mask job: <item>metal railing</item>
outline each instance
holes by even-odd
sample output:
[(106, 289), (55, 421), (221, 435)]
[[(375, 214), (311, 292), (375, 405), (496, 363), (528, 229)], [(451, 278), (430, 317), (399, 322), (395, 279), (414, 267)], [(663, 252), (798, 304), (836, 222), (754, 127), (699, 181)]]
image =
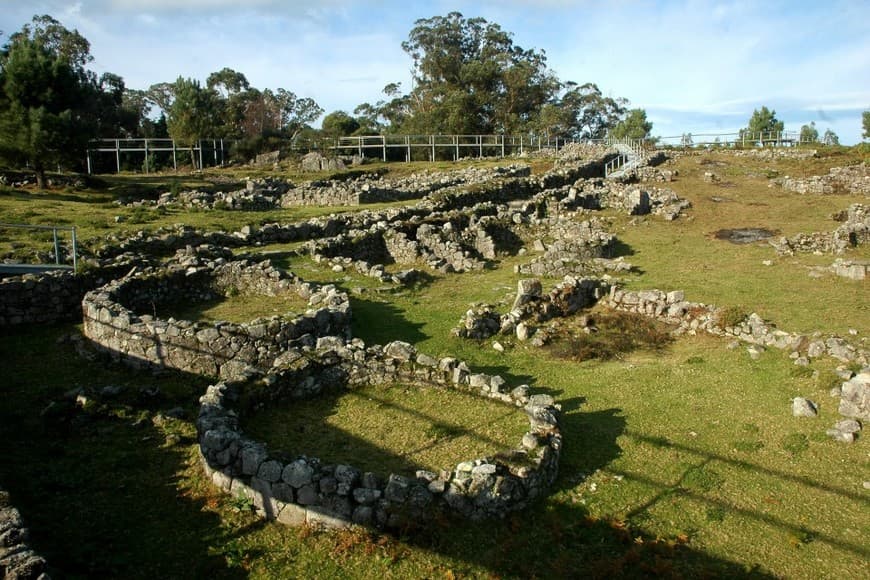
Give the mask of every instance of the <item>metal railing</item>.
[(688, 147), (699, 146), (746, 147), (773, 146), (777, 147), (815, 144), (820, 145), (825, 144), (818, 140), (802, 139), (799, 131), (756, 132), (741, 131), (737, 132), (715, 133), (688, 133), (678, 136), (671, 136), (659, 137), (656, 143), (656, 147), (669, 146), (679, 146)]
[(485, 152), (493, 152), (502, 157), (515, 153), (521, 154), (528, 150), (558, 149), (573, 141), (558, 137), (544, 138), (526, 135), (477, 135), (424, 134), (420, 135), (375, 135), (339, 137), (330, 149), (339, 152), (353, 152), (363, 157), (368, 150), (377, 150), (385, 163), (388, 159), (388, 150), (404, 150), (406, 162), (412, 160), (412, 150), (426, 150), (431, 161), (435, 161), (438, 151), (450, 151), (454, 160), (461, 159), (463, 151), (479, 157), (484, 157)]
[(87, 151), (87, 172), (91, 175), (93, 166), (93, 155), (98, 154), (113, 153), (116, 169), (120, 173), (122, 165), (122, 155), (131, 154), (144, 154), (144, 165), (145, 173), (151, 173), (154, 158), (157, 153), (172, 153), (172, 160), (173, 168), (177, 171), (178, 163), (178, 153), (189, 153), (198, 159), (200, 169), (202, 169), (207, 159), (203, 152), (210, 152), (214, 160), (209, 160), (215, 166), (221, 166), (225, 164), (229, 144), (223, 139), (201, 139), (189, 146), (178, 145), (173, 139), (163, 138), (117, 138), (113, 139), (98, 139), (90, 142)]
[[(48, 230), (52, 231), (52, 237), (55, 261), (55, 264), (2, 264), (8, 269), (16, 269), (36, 271), (51, 270), (72, 270), (75, 274), (77, 271), (77, 239), (75, 226), (61, 226), (43, 225), (0, 223), (0, 228), (22, 229), (33, 230)], [(67, 231), (71, 232), (71, 251), (72, 265), (62, 263), (61, 259), (59, 231)]]

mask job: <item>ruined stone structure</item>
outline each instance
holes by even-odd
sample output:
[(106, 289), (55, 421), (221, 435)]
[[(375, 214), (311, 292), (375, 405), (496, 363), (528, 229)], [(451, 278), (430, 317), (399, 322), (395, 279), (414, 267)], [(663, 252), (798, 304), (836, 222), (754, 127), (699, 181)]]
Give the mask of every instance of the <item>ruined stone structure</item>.
[(797, 253), (823, 253), (842, 254), (849, 248), (864, 244), (870, 243), (870, 207), (862, 204), (853, 204), (848, 208), (834, 217), (843, 223), (831, 232), (816, 232), (809, 234), (800, 234), (790, 237), (781, 237), (770, 242), (779, 255), (793, 255)]
[(468, 310), (451, 333), (462, 338), (483, 339), (499, 334), (509, 335), (514, 334), (520, 340), (528, 340), (535, 332), (536, 326), (557, 317), (569, 316), (594, 304), (607, 293), (609, 285), (601, 280), (567, 276), (545, 295), (541, 282), (537, 279), (523, 279), (518, 282), (517, 292), (511, 311), (501, 316), (492, 305), (481, 305)]
[(45, 559), (33, 550), (29, 545), (29, 533), (19, 512), (10, 502), (8, 493), (0, 487), (0, 572), (6, 580), (50, 580), (46, 572), (47, 566)]
[(786, 190), (801, 194), (829, 195), (838, 194), (849, 194), (870, 196), (870, 168), (865, 162), (858, 165), (831, 168), (828, 174), (801, 179), (787, 176), (776, 181)]
[[(548, 395), (529, 395), (528, 386), (509, 387), (501, 377), (471, 372), (466, 364), (451, 358), (437, 359), (419, 352), (411, 345), (402, 341), (368, 347), (358, 339), (348, 342), (339, 337), (322, 337), (312, 353), (289, 348), (277, 360), (267, 376), (258, 381), (217, 383), (203, 395), (197, 427), (203, 464), (214, 484), (225, 492), (248, 497), (263, 516), (291, 525), (306, 523), (340, 527), (353, 523), (389, 528), (423, 525), (438, 514), (451, 514), (474, 520), (500, 516), (528, 505), (529, 501), (540, 496), (555, 479), (562, 442), (558, 419), (558, 407)], [(247, 437), (240, 429), (238, 401), (245, 400), (250, 408), (278, 403), (281, 399), (314, 397), (326, 389), (352, 389), (358, 385), (396, 383), (424, 388), (453, 388), (469, 391), (522, 409), (529, 418), (530, 428), (516, 448), (498, 457), (472, 458), (440, 473), (418, 471), (415, 478), (392, 474), (387, 477), (357, 469), (350, 465), (330, 465), (304, 454), (288, 460), (271, 453), (264, 445)]]
[[(266, 369), (286, 349), (298, 344), (312, 344), (317, 337), (329, 334), (350, 335), (350, 308), (347, 296), (330, 286), (318, 287), (272, 267), (268, 261), (254, 263), (247, 260), (227, 261), (225, 257), (210, 259), (192, 253), (164, 268), (151, 268), (117, 280), (87, 294), (83, 301), (84, 335), (98, 347), (116, 359), (137, 367), (164, 367), (212, 377), (232, 375), (241, 364)], [(174, 303), (193, 303), (213, 299), (230, 293), (274, 296), (297, 295), (308, 300), (309, 309), (305, 313), (258, 319), (245, 324), (225, 323), (207, 324), (161, 317), (150, 313)]]
[(610, 288), (610, 295), (602, 302), (609, 308), (646, 315), (679, 327), (677, 333), (695, 333), (701, 331), (718, 336), (734, 338), (746, 343), (766, 347), (773, 347), (798, 354), (795, 358), (803, 357), (810, 359), (826, 355), (843, 362), (855, 362), (866, 366), (870, 360), (870, 351), (852, 345), (841, 337), (791, 333), (780, 330), (754, 313), (742, 317), (741, 321), (731, 324), (724, 310), (716, 306), (686, 301), (682, 291), (664, 292), (660, 290), (626, 291), (615, 285)]

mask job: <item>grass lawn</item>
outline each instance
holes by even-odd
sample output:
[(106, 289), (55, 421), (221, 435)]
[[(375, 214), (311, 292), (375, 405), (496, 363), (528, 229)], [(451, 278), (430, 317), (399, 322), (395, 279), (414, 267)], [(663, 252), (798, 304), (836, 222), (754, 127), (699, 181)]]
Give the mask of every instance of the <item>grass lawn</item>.
[[(327, 532), (263, 523), (234, 498), (217, 493), (200, 474), (193, 422), (204, 379), (173, 373), (158, 375), (80, 358), (64, 335), (79, 331), (74, 324), (0, 331), (0, 353), (6, 369), (0, 385), (0, 435), (4, 442), (0, 479), (30, 527), (33, 545), (68, 577), (160, 577), (519, 578), (652, 576), (833, 578), (870, 576), (867, 440), (841, 445), (823, 434), (838, 419), (837, 402), (827, 394), (836, 381), (833, 361), (817, 360), (809, 367), (796, 367), (785, 353), (770, 348), (754, 361), (743, 348), (729, 349), (725, 340), (702, 336), (637, 344), (608, 359), (576, 360), (500, 337), (505, 352), (493, 350), (492, 342), (455, 339), (449, 332), (472, 302), (491, 302), (506, 310), (517, 285), (513, 266), (532, 257), (506, 258), (489, 270), (437, 276), (416, 288), (379, 292), (377, 281), (297, 257), (283, 257), (281, 263), (311, 282), (334, 283), (353, 293), (354, 334), (368, 343), (407, 340), (431, 356), (456, 356), (482, 372), (502, 374), (511, 385), (524, 383), (555, 396), (563, 407), (564, 446), (559, 476), (551, 494), (527, 510), (497, 522), (441, 522), (425, 534), (388, 535), (362, 530)], [(833, 256), (778, 257), (766, 243), (740, 246), (713, 238), (713, 231), (729, 227), (763, 227), (787, 234), (835, 229), (829, 215), (865, 198), (799, 196), (768, 187), (768, 174), (799, 175), (803, 164), (714, 154), (677, 159), (678, 179), (669, 186), (694, 204), (687, 216), (670, 223), (654, 217), (633, 220), (613, 213), (616, 234), (629, 250), (626, 259), (642, 271), (625, 277), (629, 288), (685, 289), (688, 299), (755, 311), (787, 331), (857, 332), (856, 341), (870, 334), (870, 283), (809, 276), (809, 267), (831, 263)], [(310, 443), (320, 454), (405, 468), (450, 464), (507, 442), (513, 446), (527, 426), (522, 415), (502, 416), (461, 394), (396, 386), (369, 388), (258, 414), (255, 421), (290, 452)], [(60, 416), (40, 413), (72, 388), (100, 389), (120, 385), (121, 393)], [(92, 218), (74, 208), (91, 203), (83, 192), (81, 200), (55, 200), (57, 214), (77, 223)], [(817, 419), (791, 417), (791, 398), (805, 396), (821, 404)], [(812, 175), (856, 159), (843, 154), (807, 162)], [(203, 212), (174, 218), (199, 225), (240, 216)], [(33, 202), (0, 194), (1, 212)], [(731, 187), (705, 183), (702, 172), (713, 170)], [(185, 410), (182, 420), (163, 417), (174, 406)], [(444, 456), (425, 457), (426, 445)], [(158, 397), (140, 388), (159, 386)]]
[(372, 385), (324, 395), (311, 400), (288, 401), (243, 417), (242, 427), (245, 432), (271, 449), (317, 457), (326, 462), (350, 464), (364, 471), (371, 471), (386, 476), (392, 473), (413, 477), (416, 471), (422, 469), (438, 473), (442, 469), (453, 470), (459, 462), (488, 457), (517, 448), (523, 435), (529, 428), (528, 418), (519, 409), (448, 388), (397, 385)]

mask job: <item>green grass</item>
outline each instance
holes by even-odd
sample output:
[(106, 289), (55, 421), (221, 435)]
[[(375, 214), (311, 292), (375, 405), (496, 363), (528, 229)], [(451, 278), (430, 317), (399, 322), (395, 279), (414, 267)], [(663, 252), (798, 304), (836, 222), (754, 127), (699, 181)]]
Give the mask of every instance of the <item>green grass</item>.
[(235, 294), (204, 302), (165, 305), (162, 309), (158, 309), (157, 314), (163, 318), (173, 317), (179, 320), (185, 320), (209, 322), (224, 321), (236, 323), (246, 323), (258, 318), (267, 318), (273, 316), (292, 317), (296, 314), (304, 313), (308, 308), (308, 301), (291, 292), (280, 296), (253, 296), (242, 294)]
[[(512, 385), (526, 382), (560, 401), (565, 439), (559, 476), (549, 497), (502, 521), (437, 525), (431, 532), (400, 537), (361, 531), (326, 533), (260, 523), (233, 498), (215, 492), (199, 471), (192, 421), (205, 382), (197, 377), (129, 371), (107, 362), (79, 359), (71, 344), (56, 340), (73, 326), (5, 330), (0, 335), (6, 380), (0, 382), (0, 434), (5, 442), (0, 478), (29, 525), (34, 546), (69, 577), (345, 577), (378, 578), (439, 577), (770, 576), (804, 578), (867, 576), (867, 441), (843, 446), (823, 434), (840, 417), (828, 392), (836, 382), (833, 361), (819, 360), (799, 371), (785, 353), (770, 349), (753, 361), (742, 348), (729, 350), (719, 338), (685, 336), (664, 345), (640, 345), (608, 360), (572, 361), (500, 336), (506, 352), (496, 352), (489, 341), (460, 340), (449, 332), (472, 302), (489, 302), (507, 310), (517, 283), (512, 267), (529, 257), (506, 259), (488, 271), (436, 276), (420, 288), (379, 292), (380, 283), (351, 272), (336, 273), (305, 258), (286, 257), (284, 262), (305, 279), (353, 289), (354, 334), (371, 343), (406, 339), (431, 356), (456, 356), (482, 372), (502, 374)], [(779, 258), (765, 245), (737, 246), (713, 239), (712, 232), (724, 227), (766, 227), (790, 234), (834, 229), (830, 215), (863, 198), (798, 196), (766, 187), (769, 172), (792, 175), (820, 173), (854, 159), (847, 154), (799, 163), (738, 158), (716, 153), (711, 158), (727, 165), (713, 168), (735, 187), (704, 184), (698, 157), (681, 159), (675, 189), (694, 203), (687, 217), (672, 222), (616, 216), (617, 234), (632, 254), (626, 258), (643, 271), (628, 278), (630, 288), (685, 289), (688, 299), (758, 313), (787, 330), (869, 334), (867, 283), (807, 276), (808, 266), (830, 263), (832, 256)], [(130, 225), (114, 224), (103, 193), (62, 193), (63, 199), (33, 194), (0, 194), (0, 211), (33, 212), (28, 219), (98, 220), (103, 215), (112, 230)], [(74, 387), (100, 388), (117, 383), (126, 389), (116, 399), (97, 402), (83, 417), (53, 426), (44, 424), (39, 412)], [(306, 213), (231, 215), (201, 211), (158, 218), (205, 225), (226, 220), (297, 219)], [(411, 442), (454, 441), (456, 426), (432, 409)], [(347, 411), (367, 409), (376, 402), (345, 397), (321, 400), (320, 425)], [(791, 417), (791, 398), (806, 396), (822, 404), (818, 419)], [(403, 461), (398, 443), (392, 452), (352, 435), (349, 448), (377, 450), (388, 460)], [(187, 413), (181, 421), (151, 421), (159, 413), (180, 405)], [(157, 399), (139, 396), (139, 387), (157, 384), (163, 393)], [(412, 408), (405, 393), (389, 404)], [(712, 195), (729, 197), (729, 202), (712, 202)]]
[(344, 463), (386, 476), (391, 473), (412, 476), (421, 469), (437, 472), (443, 469), (452, 470), (459, 462), (487, 457), (516, 448), (529, 426), (526, 416), (516, 408), (450, 389), (399, 385), (379, 385), (328, 394), (312, 400), (294, 401), (257, 411), (243, 421), (244, 431), (256, 439), (267, 443), (270, 449), (317, 457), (328, 463)]
[[(703, 182), (702, 175), (710, 167), (699, 164), (698, 157), (685, 157), (674, 163), (680, 174), (676, 181), (667, 185), (693, 204), (686, 217), (671, 223), (647, 218), (634, 226), (626, 216), (617, 216), (616, 234), (630, 249), (626, 259), (643, 272), (629, 281), (629, 288), (684, 289), (687, 299), (756, 312), (788, 331), (803, 332), (819, 331), (847, 335), (849, 328), (857, 329), (862, 337), (870, 334), (870, 302), (866, 298), (870, 281), (856, 282), (830, 275), (818, 279), (809, 276), (810, 266), (830, 265), (835, 257), (801, 254), (780, 258), (766, 242), (738, 245), (713, 238), (713, 232), (725, 228), (764, 227), (788, 236), (802, 232), (831, 231), (839, 225), (830, 216), (854, 203), (866, 203), (866, 197), (845, 195), (823, 196), (795, 194), (770, 185), (760, 170), (765, 167), (781, 168), (785, 174), (798, 175), (795, 161), (763, 161), (715, 153), (708, 157), (726, 165), (712, 169), (734, 183), (735, 187), (727, 188)], [(852, 157), (808, 161), (813, 173), (826, 173), (831, 164), (853, 162)], [(864, 258), (870, 250), (867, 246), (851, 251), (843, 257)], [(728, 197), (728, 202), (712, 202), (712, 196)], [(764, 266), (764, 260), (772, 260), (772, 266)]]

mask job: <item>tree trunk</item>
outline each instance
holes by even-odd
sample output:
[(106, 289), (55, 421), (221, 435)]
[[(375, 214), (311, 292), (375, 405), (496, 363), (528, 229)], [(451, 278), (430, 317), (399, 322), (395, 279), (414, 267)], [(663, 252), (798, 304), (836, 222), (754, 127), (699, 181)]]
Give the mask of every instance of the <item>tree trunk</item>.
[(46, 183), (45, 168), (41, 164), (37, 164), (34, 168), (36, 179), (37, 185), (37, 189), (45, 189)]

